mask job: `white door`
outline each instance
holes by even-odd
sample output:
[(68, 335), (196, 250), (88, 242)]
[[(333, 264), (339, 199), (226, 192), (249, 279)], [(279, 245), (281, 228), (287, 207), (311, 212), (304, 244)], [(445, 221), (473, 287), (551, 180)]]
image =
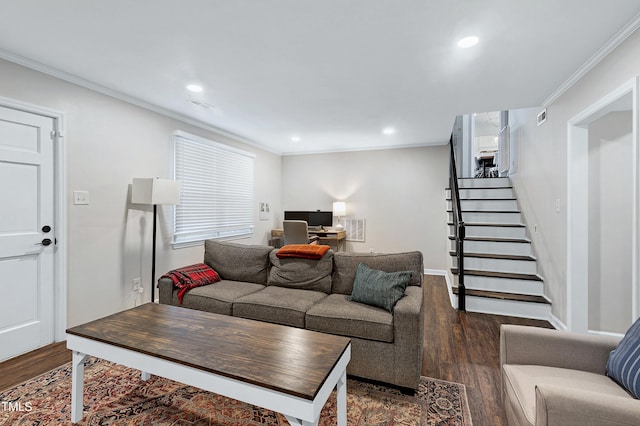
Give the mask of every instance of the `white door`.
[(0, 107), (0, 361), (53, 342), (54, 338), (54, 251), (55, 245), (54, 226), (54, 174), (53, 141), (54, 119), (8, 108)]

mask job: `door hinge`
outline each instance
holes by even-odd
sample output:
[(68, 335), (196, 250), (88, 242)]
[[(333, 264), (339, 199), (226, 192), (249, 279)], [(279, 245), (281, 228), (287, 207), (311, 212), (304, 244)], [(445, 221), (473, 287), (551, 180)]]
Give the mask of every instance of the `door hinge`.
[(62, 134), (60, 132), (53, 130), (50, 132), (50, 136), (52, 140), (56, 140), (54, 139), (58, 138), (62, 137)]

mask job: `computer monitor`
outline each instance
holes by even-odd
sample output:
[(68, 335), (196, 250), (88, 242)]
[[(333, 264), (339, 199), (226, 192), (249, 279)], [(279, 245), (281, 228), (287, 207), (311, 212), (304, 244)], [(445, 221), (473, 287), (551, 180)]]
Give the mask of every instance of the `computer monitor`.
[(307, 222), (308, 226), (313, 227), (331, 227), (333, 223), (333, 213), (330, 211), (316, 211), (284, 211), (284, 220), (303, 220)]

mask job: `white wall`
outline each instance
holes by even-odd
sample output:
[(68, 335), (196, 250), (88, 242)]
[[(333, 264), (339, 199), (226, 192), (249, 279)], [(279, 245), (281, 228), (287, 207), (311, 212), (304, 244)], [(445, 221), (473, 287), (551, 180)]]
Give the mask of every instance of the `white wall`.
[(589, 233), (589, 289), (588, 293), (589, 307), (588, 330), (618, 333), (624, 333), (631, 324), (632, 310), (632, 237), (629, 231), (633, 224), (633, 184), (632, 111), (609, 113), (589, 125)]
[[(425, 268), (443, 270), (447, 268), (446, 258), (448, 254), (447, 223), (445, 189), (448, 185), (449, 145), (430, 147), (294, 156), (287, 156), (282, 159), (283, 210), (331, 210), (333, 201), (342, 200), (346, 202), (348, 217), (366, 218), (366, 242), (347, 242), (347, 251), (368, 251), (372, 248), (377, 252), (392, 252), (416, 250), (423, 251)], [(282, 211), (278, 218), (282, 221)]]
[[(258, 221), (258, 201), (268, 201), (274, 211), (281, 211), (281, 158), (277, 155), (189, 125), (116, 99), (0, 59), (0, 96), (56, 110), (65, 114), (66, 176), (68, 233), (67, 237), (68, 259), (68, 327), (134, 306), (135, 298), (130, 290), (132, 278), (141, 277), (146, 288), (145, 301), (149, 300), (150, 293), (152, 209), (129, 204), (129, 186), (133, 177), (170, 177), (172, 154), (171, 134), (178, 129), (256, 153), (255, 170), (256, 229), (252, 238), (240, 241), (250, 243), (266, 243), (271, 228), (275, 226), (274, 216), (268, 221)], [(166, 221), (170, 210), (161, 206), (157, 259), (157, 275), (170, 269), (202, 260), (203, 247), (174, 250), (169, 246)], [(91, 201), (88, 206), (72, 205), (72, 190), (87, 190)]]
[[(555, 317), (566, 325), (568, 308), (567, 291), (567, 127), (568, 121), (619, 87), (640, 74), (640, 32), (636, 32), (605, 58), (584, 77), (547, 107), (547, 121), (538, 128), (535, 124), (535, 115), (541, 108), (509, 112), (515, 147), (517, 166), (512, 178), (522, 211), (529, 226), (537, 224), (538, 232), (531, 235), (545, 283), (545, 293), (553, 302), (552, 310)], [(556, 200), (559, 200), (559, 212), (556, 211)]]

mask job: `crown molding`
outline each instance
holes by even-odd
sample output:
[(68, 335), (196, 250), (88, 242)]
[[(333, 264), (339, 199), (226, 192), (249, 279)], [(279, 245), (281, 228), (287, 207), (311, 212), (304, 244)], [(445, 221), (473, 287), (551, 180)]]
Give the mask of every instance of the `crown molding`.
[(640, 13), (632, 19), (592, 56), (561, 85), (546, 99), (543, 102), (541, 106), (545, 108), (549, 106), (581, 79), (615, 49), (637, 30), (640, 28)]
[(448, 144), (448, 141), (439, 141), (437, 142), (431, 142), (414, 144), (394, 145), (386, 145), (366, 147), (349, 148), (339, 149), (316, 150), (304, 151), (286, 151), (279, 154), (282, 156), (296, 156), (307, 155), (326, 154), (345, 153), (354, 152), (375, 151), (384, 150), (401, 149), (418, 148), (439, 146)]
[(0, 49), (0, 58), (36, 71), (111, 97), (176, 120), (203, 130), (211, 132), (277, 155), (281, 155), (281, 153), (255, 141), (234, 133), (173, 111), (163, 108), (140, 99), (106, 87), (91, 81), (14, 53), (6, 50)]

